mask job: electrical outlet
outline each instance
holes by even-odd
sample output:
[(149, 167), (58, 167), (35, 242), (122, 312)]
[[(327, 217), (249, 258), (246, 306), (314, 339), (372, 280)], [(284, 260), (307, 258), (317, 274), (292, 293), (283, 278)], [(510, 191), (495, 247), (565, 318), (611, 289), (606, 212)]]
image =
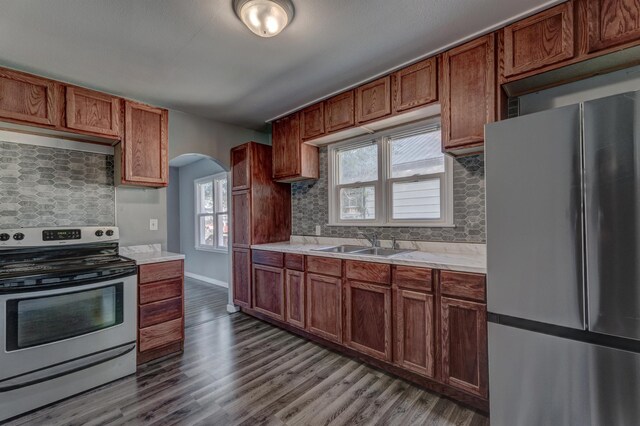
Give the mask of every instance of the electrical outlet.
[(315, 232), (316, 236), (320, 236), (321, 234), (321, 225), (316, 225), (315, 228)]
[(150, 219), (149, 225), (149, 229), (152, 231), (157, 231), (158, 229), (158, 219)]

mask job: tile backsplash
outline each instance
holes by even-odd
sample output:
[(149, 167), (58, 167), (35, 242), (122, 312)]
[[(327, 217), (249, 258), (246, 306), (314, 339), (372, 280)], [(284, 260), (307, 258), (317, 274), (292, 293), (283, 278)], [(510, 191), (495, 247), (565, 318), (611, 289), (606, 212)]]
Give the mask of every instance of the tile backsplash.
[(34, 227), (41, 226), (106, 226), (115, 224), (114, 155), (101, 154), (0, 141), (0, 228)]
[(450, 228), (404, 227), (360, 227), (328, 226), (328, 151), (325, 147), (320, 149), (320, 175), (318, 181), (307, 181), (292, 184), (292, 235), (315, 235), (315, 225), (321, 225), (321, 236), (330, 237), (355, 238), (361, 232), (377, 232), (382, 239), (389, 239), (393, 237), (404, 240), (485, 243), (485, 192), (484, 155), (478, 155), (455, 159), (453, 168), (454, 218), (455, 227)]

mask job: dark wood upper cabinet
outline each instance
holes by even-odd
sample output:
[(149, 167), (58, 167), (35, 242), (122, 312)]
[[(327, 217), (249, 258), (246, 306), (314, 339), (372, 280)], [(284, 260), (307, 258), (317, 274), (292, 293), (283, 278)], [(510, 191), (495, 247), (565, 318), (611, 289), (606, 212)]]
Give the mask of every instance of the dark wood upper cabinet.
[(306, 307), (306, 328), (308, 332), (338, 343), (342, 343), (342, 279), (337, 277), (332, 277), (308, 273), (306, 277), (307, 304)]
[(303, 144), (300, 131), (300, 117), (301, 113), (296, 113), (279, 120), (273, 123), (272, 143), (273, 149), (273, 179), (277, 181), (288, 182), (309, 179), (317, 179), (319, 175), (318, 152), (318, 147)]
[(432, 57), (398, 71), (392, 75), (392, 86), (393, 90), (392, 105), (394, 115), (408, 110), (438, 101), (437, 77), (437, 57)]
[(249, 189), (251, 181), (250, 176), (251, 169), (249, 148), (249, 144), (244, 144), (231, 149), (231, 162), (232, 176), (231, 189), (232, 191)]
[(442, 373), (444, 382), (467, 392), (486, 398), (488, 394), (487, 347), (487, 327), (486, 308), (485, 304), (442, 297), (441, 302)]
[(376, 358), (386, 361), (392, 361), (392, 328), (391, 305), (392, 301), (391, 288), (387, 286), (347, 280), (345, 284), (345, 320), (346, 324), (345, 343), (349, 347)]
[(376, 120), (391, 114), (391, 80), (390, 76), (386, 76), (379, 79), (359, 87), (355, 89), (355, 99), (356, 123), (360, 124)]
[(573, 2), (567, 2), (505, 27), (503, 35), (503, 47), (504, 77), (510, 77), (564, 61), (574, 57), (574, 23)]
[(58, 84), (53, 81), (16, 71), (0, 68), (0, 119), (21, 123), (55, 127), (60, 124), (60, 104)]
[(587, 51), (591, 53), (632, 43), (637, 44), (640, 39), (640, 1), (636, 0), (583, 0), (587, 2), (587, 24), (588, 30)]
[(281, 268), (256, 264), (254, 262), (253, 269), (253, 282), (252, 286), (253, 304), (253, 309), (265, 315), (281, 321), (285, 320), (284, 312), (285, 308), (284, 283), (284, 270)]
[(285, 272), (285, 280), (286, 322), (294, 326), (304, 329), (305, 325), (305, 274), (301, 271), (287, 269)]
[(119, 139), (121, 136), (121, 100), (116, 97), (102, 93), (77, 87), (66, 86), (66, 124), (68, 128)]
[(324, 104), (325, 103), (321, 102), (320, 103), (310, 106), (300, 112), (302, 139), (304, 141), (309, 140), (324, 135), (325, 133)]
[(324, 102), (325, 128), (326, 132), (329, 133), (355, 126), (355, 123), (354, 90), (350, 90), (350, 91), (337, 95), (329, 99)]
[(395, 339), (395, 362), (400, 366), (409, 370), (428, 377), (434, 377), (435, 365), (435, 331), (434, 296), (423, 292), (399, 288), (394, 291), (395, 302), (394, 309)]
[(443, 151), (456, 155), (482, 151), (484, 140), (484, 125), (496, 120), (496, 101), (497, 93), (495, 47), (495, 35), (492, 33), (445, 52), (442, 57), (442, 71), (441, 75), (442, 91), (442, 135)]
[(168, 111), (166, 110), (128, 101), (125, 101), (125, 133), (120, 152), (121, 159), (120, 174), (122, 184), (160, 187), (167, 186), (168, 182)]
[(233, 266), (232, 270), (233, 274), (233, 300), (236, 305), (246, 308), (251, 308), (252, 299), (251, 298), (251, 252), (249, 249), (233, 247), (232, 252), (232, 262)]

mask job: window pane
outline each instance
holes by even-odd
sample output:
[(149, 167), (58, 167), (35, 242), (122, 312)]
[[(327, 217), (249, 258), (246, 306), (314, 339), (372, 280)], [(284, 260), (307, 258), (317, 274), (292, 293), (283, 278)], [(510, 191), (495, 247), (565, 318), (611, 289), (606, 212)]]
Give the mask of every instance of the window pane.
[(216, 199), (217, 201), (216, 212), (227, 212), (227, 178), (221, 179), (216, 180)]
[(440, 179), (431, 179), (415, 182), (405, 182), (393, 183), (392, 188), (393, 212), (393, 219), (440, 219), (441, 212), (440, 185)]
[(205, 183), (198, 183), (198, 204), (200, 209), (199, 213), (213, 213), (213, 182), (207, 182)]
[(218, 241), (217, 242), (217, 246), (221, 248), (228, 248), (229, 229), (228, 222), (228, 217), (227, 213), (222, 215), (218, 215), (217, 219), (218, 221), (218, 229), (219, 231), (217, 237)]
[(391, 178), (405, 177), (422, 174), (443, 173), (445, 169), (444, 162), (444, 155), (441, 151), (441, 132), (439, 128), (435, 130), (406, 137), (390, 139), (391, 163)]
[(214, 223), (214, 216), (200, 216), (200, 222), (199, 237), (201, 246), (214, 246), (214, 230), (215, 232)]
[(356, 188), (344, 188), (340, 190), (340, 218), (343, 220), (352, 220), (375, 219), (375, 187), (371, 186), (366, 187)]
[(339, 150), (337, 154), (338, 158), (338, 184), (346, 184), (360, 182), (374, 181), (378, 180), (378, 146), (374, 144), (352, 149)]

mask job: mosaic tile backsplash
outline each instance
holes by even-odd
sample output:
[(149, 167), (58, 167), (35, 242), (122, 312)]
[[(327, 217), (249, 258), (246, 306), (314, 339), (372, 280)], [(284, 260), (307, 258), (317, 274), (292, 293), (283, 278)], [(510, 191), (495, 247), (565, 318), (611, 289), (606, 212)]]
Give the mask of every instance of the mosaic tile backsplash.
[(358, 227), (328, 226), (328, 151), (325, 147), (320, 149), (320, 175), (318, 181), (307, 181), (292, 184), (292, 235), (315, 235), (315, 225), (321, 225), (321, 236), (330, 237), (355, 238), (361, 232), (369, 233), (377, 232), (382, 239), (396, 238), (402, 240), (485, 243), (485, 192), (484, 155), (478, 155), (455, 159), (453, 168), (454, 218), (455, 227), (451, 228), (389, 227)]
[(114, 160), (112, 155), (101, 154), (7, 142), (0, 141), (0, 228), (34, 227), (43, 226), (106, 226), (115, 224)]

